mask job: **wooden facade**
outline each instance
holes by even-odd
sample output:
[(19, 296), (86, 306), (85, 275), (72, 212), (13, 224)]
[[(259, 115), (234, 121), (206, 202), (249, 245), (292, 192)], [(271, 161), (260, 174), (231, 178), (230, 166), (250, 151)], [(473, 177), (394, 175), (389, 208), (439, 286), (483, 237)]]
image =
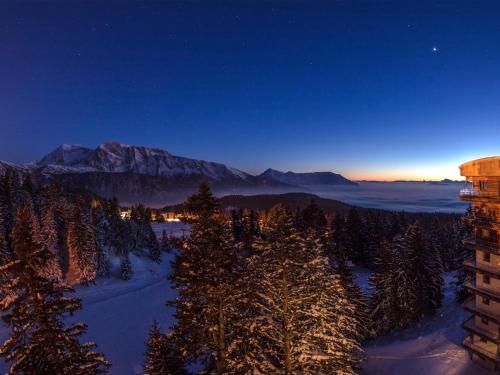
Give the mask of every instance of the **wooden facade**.
[(464, 308), (472, 313), (471, 317), (464, 322), (462, 326), (468, 333), (461, 344), (468, 350), (473, 361), (487, 368), (500, 372), (500, 157), (491, 157), (471, 161), (460, 166), (461, 175), (466, 178), (464, 189), (460, 193), (461, 199), (472, 204), (474, 211), (474, 238), (468, 242), (473, 251), (472, 258), (464, 262), (464, 266), (472, 275), (471, 279), (465, 283), (465, 287), (472, 293), (472, 297), (464, 303)]

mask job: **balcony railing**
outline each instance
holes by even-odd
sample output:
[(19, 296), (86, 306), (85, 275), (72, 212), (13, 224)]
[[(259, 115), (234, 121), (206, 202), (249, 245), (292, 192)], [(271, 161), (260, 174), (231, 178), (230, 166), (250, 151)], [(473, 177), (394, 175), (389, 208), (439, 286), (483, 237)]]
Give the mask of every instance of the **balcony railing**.
[(473, 297), (466, 300), (466, 301), (463, 305), (464, 309), (465, 309), (477, 315), (486, 317), (497, 322), (500, 322), (500, 315), (480, 307), (476, 304), (476, 299), (477, 298)]
[(473, 343), (470, 337), (465, 337), (463, 341), (462, 340), (462, 345), (468, 349), (476, 353), (484, 356), (496, 362), (500, 361), (500, 358), (498, 354), (487, 350), (487, 349), (475, 343)]
[(496, 253), (500, 252), (500, 243), (497, 241), (486, 240), (482, 238), (471, 238), (473, 239), (468, 239), (463, 242), (464, 245), (469, 247), (472, 249), (477, 249), (485, 251), (492, 253)]
[(496, 267), (491, 265), (479, 262), (478, 262), (474, 259), (468, 259), (463, 262), (464, 267), (471, 270), (478, 271), (481, 273), (484, 273), (494, 277), (498, 279), (500, 279), (500, 267)]
[(500, 292), (496, 290), (488, 289), (481, 287), (476, 286), (476, 285), (475, 281), (468, 281), (463, 284), (465, 288), (471, 291), (481, 295), (489, 297), (493, 299), (498, 302), (500, 302)]
[(490, 331), (476, 325), (474, 316), (471, 317), (464, 322), (463, 321), (462, 327), (467, 330), (475, 333), (480, 336), (484, 337), (496, 343), (498, 343), (499, 337), (499, 333)]
[(465, 189), (461, 189), (459, 194), (465, 196), (475, 196), (479, 195), (480, 192), (476, 190), (468, 188), (463, 188)]

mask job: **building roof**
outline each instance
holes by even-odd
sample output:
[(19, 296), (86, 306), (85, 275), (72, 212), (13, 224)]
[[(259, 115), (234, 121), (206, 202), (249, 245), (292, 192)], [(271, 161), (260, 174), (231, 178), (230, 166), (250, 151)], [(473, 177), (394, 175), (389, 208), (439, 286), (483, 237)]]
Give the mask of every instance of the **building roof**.
[(500, 177), (500, 156), (495, 156), (493, 157), (488, 157), (474, 160), (463, 164), (459, 166), (461, 175), (468, 177)]

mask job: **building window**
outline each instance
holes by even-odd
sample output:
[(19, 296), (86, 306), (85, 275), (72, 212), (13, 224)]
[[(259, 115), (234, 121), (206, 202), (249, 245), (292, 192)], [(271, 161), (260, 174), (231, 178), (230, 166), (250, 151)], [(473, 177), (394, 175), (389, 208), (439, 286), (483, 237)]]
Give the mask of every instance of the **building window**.
[(489, 264), (490, 260), (490, 253), (484, 252), (483, 251), (483, 256), (482, 258), (484, 262), (488, 262)]
[(482, 303), (486, 305), (489, 305), (490, 303), (490, 302), (489, 298), (485, 297), (482, 297)]
[(479, 187), (481, 191), (487, 191), (488, 189), (488, 185), (487, 181), (480, 181), (479, 183)]
[(488, 284), (490, 284), (490, 276), (486, 275), (483, 275), (483, 283)]
[(485, 325), (488, 325), (488, 320), (484, 318), (481, 318), (481, 323)]
[(484, 343), (487, 343), (488, 342), (486, 338), (482, 337), (480, 337), (480, 341)]
[(482, 229), (481, 233), (481, 237), (483, 238), (487, 238), (485, 239), (489, 238), (489, 235), (490, 233), (488, 229)]

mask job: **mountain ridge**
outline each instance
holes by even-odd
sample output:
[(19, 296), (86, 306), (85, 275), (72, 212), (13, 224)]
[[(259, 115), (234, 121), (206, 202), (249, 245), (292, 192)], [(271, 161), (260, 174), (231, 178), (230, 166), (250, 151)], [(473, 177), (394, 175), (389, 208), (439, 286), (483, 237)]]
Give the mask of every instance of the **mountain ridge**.
[[(8, 167), (14, 168), (22, 173), (29, 173), (38, 185), (53, 182), (73, 188), (84, 188), (96, 194), (106, 197), (116, 196), (119, 200), (129, 203), (142, 202), (154, 205), (183, 200), (197, 189), (198, 184), (203, 180), (208, 182), (216, 194), (254, 194), (258, 192), (289, 192), (304, 188), (309, 183), (296, 184), (265, 174), (253, 175), (221, 163), (193, 159), (174, 155), (163, 149), (129, 145), (114, 141), (109, 141), (101, 144), (94, 149), (80, 145), (62, 144), (44, 156), (40, 160), (20, 165), (0, 161), (0, 173)], [(342, 176), (329, 172), (319, 172), (321, 176), (325, 173), (330, 177), (330, 184), (353, 183)], [(312, 172), (308, 178), (312, 178), (317, 175)], [(304, 174), (298, 174), (302, 179)]]

